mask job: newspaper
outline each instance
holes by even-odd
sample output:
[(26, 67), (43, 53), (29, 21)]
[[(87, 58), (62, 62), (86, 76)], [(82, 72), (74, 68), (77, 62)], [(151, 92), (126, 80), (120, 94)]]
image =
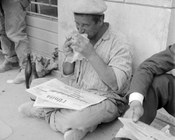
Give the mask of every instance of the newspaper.
[(136, 123), (134, 123), (131, 119), (121, 118), (119, 116), (119, 119), (122, 123), (124, 126), (119, 130), (114, 139), (115, 140), (115, 138), (128, 138), (134, 140), (175, 140), (175, 137), (169, 133), (165, 132), (162, 131), (157, 129), (152, 126), (151, 126), (139, 121)]
[(87, 107), (98, 103), (101, 102), (106, 99), (106, 97), (97, 95), (97, 94), (95, 93), (99, 91), (87, 91), (75, 88), (67, 85), (57, 79), (53, 79), (51, 80), (46, 82), (31, 88), (26, 90), (28, 92), (36, 96), (37, 97), (36, 100), (34, 104), (34, 106), (40, 107), (55, 108), (63, 108), (77, 110), (81, 110)]

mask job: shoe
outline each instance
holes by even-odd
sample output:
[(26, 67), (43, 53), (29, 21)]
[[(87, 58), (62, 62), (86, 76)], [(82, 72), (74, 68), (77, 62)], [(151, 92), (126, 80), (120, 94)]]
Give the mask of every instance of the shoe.
[(64, 140), (82, 140), (83, 136), (84, 138), (85, 136), (88, 132), (89, 131), (85, 131), (76, 129), (71, 129), (73, 130), (69, 130), (64, 133)]
[(20, 106), (19, 105), (18, 111), (25, 116), (30, 117), (34, 117), (39, 118), (42, 119), (40, 118), (45, 118), (45, 116), (44, 109), (42, 108), (33, 107), (34, 102), (32, 101), (28, 102), (27, 102), (23, 104)]
[(0, 66), (0, 73), (3, 73), (4, 72), (12, 69), (19, 66), (18, 62), (12, 62), (5, 60), (4, 61)]
[(21, 69), (19, 73), (18, 73), (16, 77), (13, 81), (14, 84), (20, 84), (24, 82), (25, 82), (25, 69)]

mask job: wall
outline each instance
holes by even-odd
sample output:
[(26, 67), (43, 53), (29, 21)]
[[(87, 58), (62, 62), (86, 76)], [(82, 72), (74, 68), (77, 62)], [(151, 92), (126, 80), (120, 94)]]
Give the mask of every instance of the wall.
[(41, 0), (34, 0), (36, 1), (31, 1), (30, 5), (27, 9), (27, 18), (26, 16), (27, 24), (27, 31), (29, 38), (30, 41), (29, 44), (32, 51), (32, 53), (46, 57), (51, 57), (51, 55), (54, 51), (54, 49), (58, 47), (58, 20), (57, 15), (58, 17), (57, 6), (57, 0)]
[(170, 22), (169, 31), (167, 45), (169, 45), (175, 43), (175, 1), (173, 1), (173, 4), (172, 9)]
[(33, 16), (27, 15), (27, 31), (29, 38), (30, 42), (30, 46), (33, 53), (43, 56), (48, 57), (52, 56), (51, 55), (54, 51), (54, 49), (58, 47), (58, 24), (57, 20), (52, 20), (44, 18), (43, 18), (40, 16)]
[[(108, 4), (108, 9), (105, 14), (105, 21), (110, 22), (113, 28), (116, 32), (119, 30), (126, 34), (131, 45), (133, 52), (134, 66), (133, 64), (134, 69), (145, 59), (151, 55), (162, 50), (166, 48), (168, 37), (168, 32), (171, 14), (172, 8), (172, 0), (106, 0), (107, 6)], [(75, 27), (73, 19), (73, 15), (70, 9), (73, 4), (75, 0), (59, 0), (58, 3), (59, 6), (58, 11), (59, 22), (58, 23), (58, 44), (60, 48), (63, 44), (68, 33), (73, 29), (75, 29)], [(174, 32), (169, 32), (169, 36), (173, 36)]]

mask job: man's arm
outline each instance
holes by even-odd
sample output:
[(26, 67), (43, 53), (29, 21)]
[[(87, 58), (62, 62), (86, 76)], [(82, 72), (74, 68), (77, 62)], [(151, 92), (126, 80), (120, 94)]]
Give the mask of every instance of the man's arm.
[(105, 63), (104, 62), (95, 52), (94, 50), (94, 52), (88, 59), (88, 60), (96, 71), (103, 82), (107, 84), (112, 90), (117, 90), (118, 88), (117, 80), (114, 72), (112, 68), (113, 67), (110, 67)]
[(63, 62), (63, 74), (66, 75), (70, 75), (74, 73), (75, 63), (76, 62), (71, 63), (67, 62)]
[[(127, 78), (130, 77), (131, 69), (131, 54), (128, 45), (124, 43), (120, 43), (120, 45), (116, 44), (118, 43), (117, 40), (111, 44), (110, 43), (109, 46), (104, 46), (106, 47), (111, 47), (110, 61), (109, 62), (108, 64), (104, 62), (103, 58), (100, 57), (96, 52), (94, 48), (90, 42), (88, 42), (84, 39), (82, 39), (80, 43), (80, 44), (75, 45), (78, 47), (74, 48), (85, 57), (93, 67), (98, 74), (101, 80), (113, 90), (120, 90), (125, 82), (126, 82)], [(112, 45), (112, 48), (111, 46), (110, 45)]]
[(111, 89), (116, 90), (118, 89), (117, 82), (115, 75), (112, 68), (107, 65), (103, 60), (104, 59), (100, 58), (98, 54), (96, 53), (94, 48), (92, 44), (88, 41), (83, 38), (82, 37), (80, 44), (77, 44), (75, 49), (85, 57), (93, 67), (98, 74), (102, 81), (111, 88)]
[(168, 47), (166, 50), (156, 54), (144, 61), (137, 70), (134, 75), (130, 86), (130, 90), (128, 92), (129, 94), (135, 92), (137, 92), (142, 94), (145, 96), (147, 92), (150, 85), (151, 84), (154, 77), (154, 76), (163, 74), (175, 68), (175, 44), (173, 45)]
[(72, 63), (66, 61), (67, 57), (69, 57), (69, 55), (73, 53), (73, 49), (71, 48), (72, 42), (70, 38), (67, 38), (63, 46), (63, 51), (65, 55), (65, 59), (62, 65), (63, 69), (63, 74), (66, 75), (70, 75), (74, 73), (75, 63), (76, 62), (72, 62)]
[(130, 107), (129, 108), (126, 112), (124, 116), (124, 117), (133, 119), (133, 121), (138, 121), (143, 114), (144, 112), (144, 110), (142, 106), (143, 99), (147, 92), (150, 85), (151, 84), (154, 77), (154, 76), (159, 75), (165, 73), (174, 68), (175, 68), (175, 44), (173, 45), (168, 47), (166, 50), (156, 54), (151, 57), (143, 62), (138, 69), (135, 74), (133, 78), (131, 84), (129, 92), (128, 90), (129, 99), (129, 103)]

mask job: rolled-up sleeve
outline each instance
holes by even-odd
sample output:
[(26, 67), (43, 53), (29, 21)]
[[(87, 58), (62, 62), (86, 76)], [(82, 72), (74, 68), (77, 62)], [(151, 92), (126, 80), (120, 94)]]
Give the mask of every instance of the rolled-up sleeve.
[(131, 77), (132, 73), (132, 53), (129, 44), (127, 43), (125, 38), (120, 38), (118, 39), (113, 41), (113, 46), (110, 53), (110, 57), (109, 66), (111, 66), (112, 67), (114, 72), (116, 76), (118, 87), (118, 91), (119, 91), (127, 84)]

